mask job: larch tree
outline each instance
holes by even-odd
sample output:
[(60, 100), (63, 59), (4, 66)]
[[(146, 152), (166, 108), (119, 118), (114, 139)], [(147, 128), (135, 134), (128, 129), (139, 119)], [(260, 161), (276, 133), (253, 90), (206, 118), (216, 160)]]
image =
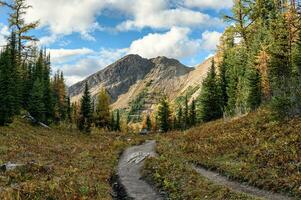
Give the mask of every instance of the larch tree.
[(111, 101), (109, 96), (106, 90), (103, 88), (100, 92), (97, 98), (96, 110), (95, 119), (95, 124), (97, 127), (104, 128), (109, 128), (110, 124), (110, 103)]

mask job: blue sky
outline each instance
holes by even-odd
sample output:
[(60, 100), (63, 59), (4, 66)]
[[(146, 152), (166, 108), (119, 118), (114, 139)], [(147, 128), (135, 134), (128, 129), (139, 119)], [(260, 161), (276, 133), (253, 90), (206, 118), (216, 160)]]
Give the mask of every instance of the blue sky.
[[(40, 28), (33, 33), (40, 39), (39, 46), (46, 47), (51, 53), (53, 70), (61, 69), (65, 72), (66, 84), (70, 85), (101, 69), (120, 58), (128, 54), (138, 54), (146, 58), (165, 56), (178, 59), (183, 63), (189, 66), (195, 66), (214, 53), (220, 37), (226, 25), (221, 19), (224, 13), (229, 13), (232, 5), (232, 0), (117, 0), (26, 0), (33, 7), (24, 18), (28, 21), (40, 20)], [(9, 32), (7, 25), (7, 9), (0, 8), (0, 45), (5, 42), (5, 37)]]

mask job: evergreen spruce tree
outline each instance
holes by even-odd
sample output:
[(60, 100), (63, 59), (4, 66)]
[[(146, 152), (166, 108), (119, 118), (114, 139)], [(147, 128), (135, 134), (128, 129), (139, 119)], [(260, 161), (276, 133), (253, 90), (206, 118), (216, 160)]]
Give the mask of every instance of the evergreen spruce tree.
[[(227, 87), (228, 87), (226, 72), (227, 72), (226, 63), (225, 65), (224, 60), (219, 66), (219, 87), (221, 91), (221, 105), (224, 111), (227, 105), (228, 101)], [(224, 59), (226, 59), (225, 57)]]
[(222, 112), (220, 96), (215, 68), (215, 64), (213, 59), (212, 62), (211, 68), (206, 78), (203, 82), (202, 86), (202, 90), (201, 94), (199, 98), (200, 102), (201, 118), (202, 121), (206, 122), (220, 118), (222, 116)]
[(171, 113), (168, 101), (166, 97), (164, 97), (160, 102), (158, 109), (158, 119), (159, 127), (162, 132), (166, 132), (170, 130), (171, 125), (170, 116), (171, 118)]
[(17, 66), (15, 60), (15, 51), (16, 53), (15, 44), (15, 37), (12, 33), (10, 44), (8, 45), (4, 49), (0, 54), (0, 126), (5, 125), (12, 122), (12, 117), (19, 112), (20, 107), (19, 90), (18, 84), (19, 82), (19, 78), (17, 70)]
[(116, 121), (115, 130), (117, 131), (121, 131), (120, 118), (120, 112), (118, 108), (116, 116)]
[(189, 123), (189, 111), (188, 98), (186, 94), (185, 98), (185, 102), (184, 113), (184, 125), (185, 129), (188, 129), (190, 124)]
[(146, 117), (146, 129), (149, 131), (151, 131), (152, 127), (152, 124), (149, 113)]
[(116, 131), (115, 128), (116, 126), (114, 113), (113, 111), (111, 114), (110, 126), (110, 130), (112, 131)]
[(67, 118), (69, 123), (72, 123), (72, 107), (70, 98), (68, 95), (66, 102), (67, 100)]
[(182, 130), (183, 130), (184, 127), (183, 122), (183, 110), (181, 104), (178, 109), (177, 116), (177, 129)]
[(296, 43), (295, 48), (293, 60), (294, 64), (294, 70), (296, 75), (300, 80), (301, 76), (301, 31), (299, 31), (299, 34), (298, 39)]
[(43, 79), (44, 95), (43, 93), (44, 98), (43, 101), (46, 106), (45, 107), (45, 119), (44, 123), (48, 124), (52, 123), (53, 119), (54, 111), (54, 107), (53, 92), (51, 87), (50, 76), (50, 69), (51, 65), (50, 60), (50, 55), (46, 56), (46, 51), (45, 51), (42, 58), (43, 62)]
[(248, 87), (249, 89), (248, 98), (247, 102), (250, 109), (253, 110), (257, 109), (260, 106), (262, 97), (261, 82), (260, 74), (259, 74), (258, 70), (250, 69), (247, 76), (248, 80)]
[(272, 88), (272, 90), (274, 94), (278, 92), (279, 87), (283, 85), (288, 83), (286, 82), (290, 79), (292, 70), (292, 66), (290, 61), (289, 48), (289, 34), (287, 28), (287, 24), (285, 18), (280, 14), (278, 14), (277, 17), (273, 22), (271, 26), (271, 30), (272, 42), (270, 50), (270, 54), (271, 56), (269, 66), (269, 70), (270, 80)]
[(190, 109), (190, 114), (189, 112), (190, 118), (189, 116), (190, 120), (190, 124), (191, 126), (195, 126), (196, 124), (196, 106), (195, 101), (193, 98)]
[(80, 112), (79, 115), (78, 126), (79, 130), (87, 133), (91, 132), (92, 116), (91, 99), (91, 97), (88, 86), (88, 82), (87, 84), (86, 82), (83, 96), (81, 100)]
[(44, 86), (42, 81), (39, 78), (35, 80), (33, 87), (30, 93), (30, 99), (31, 99), (29, 103), (29, 112), (37, 121), (44, 122), (46, 117), (45, 112), (46, 114), (46, 106), (44, 102)]

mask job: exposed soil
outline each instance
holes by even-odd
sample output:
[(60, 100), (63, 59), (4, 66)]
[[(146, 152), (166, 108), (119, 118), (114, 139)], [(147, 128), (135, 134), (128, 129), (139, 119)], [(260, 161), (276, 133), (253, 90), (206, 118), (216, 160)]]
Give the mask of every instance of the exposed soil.
[(293, 200), (293, 198), (280, 194), (264, 190), (251, 186), (238, 182), (230, 180), (227, 178), (223, 176), (218, 173), (211, 171), (208, 170), (199, 166), (194, 166), (194, 169), (202, 176), (217, 184), (225, 186), (236, 192), (239, 192), (248, 194), (257, 198), (260, 198), (270, 200)]
[(148, 157), (155, 156), (155, 149), (156, 141), (148, 141), (141, 145), (132, 147), (125, 150), (120, 159), (118, 166), (118, 177), (115, 182), (115, 188), (113, 187), (116, 193), (116, 199), (120, 200), (124, 199), (147, 200), (163, 200), (163, 197), (149, 184), (144, 180), (142, 180), (141, 172), (142, 166), (143, 168), (144, 160)]

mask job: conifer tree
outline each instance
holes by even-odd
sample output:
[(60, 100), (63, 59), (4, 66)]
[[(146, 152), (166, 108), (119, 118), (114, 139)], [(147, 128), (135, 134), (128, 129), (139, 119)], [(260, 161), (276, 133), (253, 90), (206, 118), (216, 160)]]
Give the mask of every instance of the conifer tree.
[(111, 131), (115, 131), (116, 123), (115, 124), (115, 119), (114, 112), (112, 112), (111, 115), (110, 125), (110, 129)]
[[(226, 65), (223, 60), (223, 62), (219, 65), (219, 87), (221, 91), (221, 105), (224, 112), (226, 105), (227, 107), (228, 98), (227, 89), (228, 85), (226, 73), (227, 71)], [(225, 57), (224, 59), (226, 59)]]
[(152, 124), (149, 113), (146, 117), (146, 129), (149, 131), (151, 131), (152, 127)]
[(21, 66), (21, 62), (22, 58), (27, 58), (29, 52), (28, 49), (28, 43), (33, 41), (37, 41), (37, 38), (33, 37), (27, 33), (31, 31), (38, 27), (39, 22), (38, 21), (27, 23), (26, 22), (25, 18), (24, 18), (27, 12), (27, 10), (31, 8), (33, 6), (28, 5), (25, 0), (15, 0), (9, 1), (1, 0), (0, 5), (8, 7), (11, 11), (9, 18), (9, 24), (13, 31), (16, 35), (17, 43), (18, 61), (18, 65)]
[(72, 123), (72, 107), (70, 98), (68, 95), (67, 100), (67, 118), (69, 123)]
[(171, 118), (171, 113), (169, 103), (166, 97), (165, 97), (161, 99), (158, 109), (158, 119), (159, 127), (161, 131), (166, 132), (170, 130), (171, 125), (170, 116)]
[(184, 110), (184, 125), (185, 129), (188, 129), (189, 127), (189, 111), (188, 98), (186, 94), (185, 98), (185, 102), (183, 103), (185, 103), (184, 107), (185, 105)]
[(17, 66), (15, 60), (16, 47), (15, 46), (15, 37), (12, 33), (10, 44), (6, 46), (0, 54), (0, 126), (5, 125), (11, 122), (13, 116), (19, 112), (20, 105), (19, 90), (19, 78), (17, 70)]
[(195, 101), (193, 98), (190, 108), (190, 114), (189, 112), (190, 118), (189, 116), (190, 120), (190, 124), (191, 126), (195, 126), (196, 124), (196, 106)]
[(254, 110), (258, 108), (260, 106), (262, 97), (261, 83), (261, 79), (258, 70), (252, 69), (251, 68), (248, 72), (247, 76), (248, 80), (248, 87), (249, 89), (247, 102), (250, 109), (250, 110)]
[(44, 102), (44, 88), (42, 80), (38, 78), (38, 79), (35, 80), (33, 87), (30, 93), (30, 99), (31, 99), (29, 103), (29, 112), (37, 121), (44, 122), (45, 122), (46, 115), (45, 117), (46, 110), (46, 106)]
[(120, 113), (119, 109), (117, 109), (116, 120), (115, 130), (117, 131), (121, 131), (121, 126), (120, 123), (121, 125), (120, 120)]
[(218, 87), (217, 79), (214, 60), (212, 60), (212, 63), (211, 68), (206, 78), (203, 82), (202, 86), (202, 90), (201, 94), (199, 98), (200, 102), (201, 118), (202, 121), (206, 122), (220, 118), (222, 115), (221, 103), (220, 97), (220, 93)]
[(184, 127), (183, 122), (183, 110), (181, 105), (180, 104), (178, 109), (177, 116), (177, 129), (182, 130), (183, 130)]
[(67, 113), (68, 106), (66, 100), (66, 89), (63, 72), (59, 71), (58, 70), (55, 74), (51, 83), (51, 85), (53, 93), (54, 109), (53, 107), (54, 113), (54, 118), (56, 123), (57, 123), (66, 119), (67, 115), (66, 113)]
[(79, 130), (84, 132), (88, 133), (91, 131), (92, 117), (91, 99), (91, 97), (88, 86), (88, 82), (87, 84), (86, 82), (83, 96), (81, 100), (80, 112), (79, 115), (78, 126)]
[(43, 101), (46, 106), (45, 107), (45, 123), (48, 124), (52, 123), (53, 119), (54, 111), (54, 107), (53, 92), (51, 86), (50, 78), (50, 74), (51, 70), (50, 69), (51, 65), (50, 60), (50, 55), (46, 56), (46, 52), (45, 50), (43, 56), (42, 54), (43, 66), (43, 79), (44, 95), (43, 93), (44, 98)]
[(98, 96), (97, 101), (96, 107), (95, 124), (97, 127), (104, 128), (109, 128), (110, 122), (110, 99), (108, 94), (105, 89), (102, 89)]
[(299, 31), (299, 37), (296, 44), (295, 48), (294, 57), (293, 62), (294, 60), (294, 67), (295, 75), (296, 73), (298, 77), (301, 78), (301, 31)]

